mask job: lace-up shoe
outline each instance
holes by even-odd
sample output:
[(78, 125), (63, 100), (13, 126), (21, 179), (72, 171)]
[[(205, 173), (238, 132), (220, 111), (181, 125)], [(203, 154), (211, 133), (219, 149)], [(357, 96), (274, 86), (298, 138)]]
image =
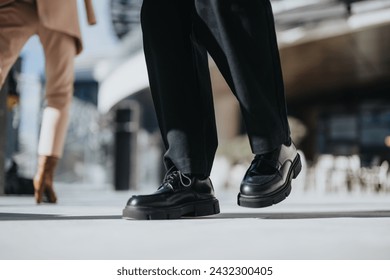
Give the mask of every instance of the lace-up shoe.
[(168, 172), (159, 188), (154, 193), (147, 195), (136, 195), (131, 197), (128, 201), (123, 211), (123, 218), (130, 219), (148, 220), (161, 219), (177, 219), (183, 217), (187, 217), (206, 216), (220, 213), (218, 200), (214, 197), (214, 190), (211, 181), (209, 177), (202, 179), (195, 177), (191, 177), (184, 174), (177, 170), (168, 171)]

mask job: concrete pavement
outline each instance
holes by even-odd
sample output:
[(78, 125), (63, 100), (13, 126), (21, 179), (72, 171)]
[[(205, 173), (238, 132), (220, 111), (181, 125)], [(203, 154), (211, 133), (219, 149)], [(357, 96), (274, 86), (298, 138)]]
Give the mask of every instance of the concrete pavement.
[[(168, 259), (220, 259), (224, 260), (239, 259), (308, 260), (312, 259), (329, 260), (390, 259), (390, 194), (350, 194), (328, 195), (306, 194), (293, 191), (289, 198), (280, 204), (264, 209), (252, 209), (237, 207), (236, 202), (236, 192), (228, 191), (218, 191), (217, 195), (221, 205), (221, 214), (210, 217), (162, 221), (138, 221), (121, 219), (121, 212), (128, 198), (133, 192), (114, 192), (108, 187), (100, 187), (69, 185), (62, 184), (56, 186), (59, 199), (58, 205), (35, 205), (32, 197), (0, 197), (0, 259), (61, 259), (65, 260), (128, 259), (147, 260)], [(147, 189), (141, 193), (153, 191)]]

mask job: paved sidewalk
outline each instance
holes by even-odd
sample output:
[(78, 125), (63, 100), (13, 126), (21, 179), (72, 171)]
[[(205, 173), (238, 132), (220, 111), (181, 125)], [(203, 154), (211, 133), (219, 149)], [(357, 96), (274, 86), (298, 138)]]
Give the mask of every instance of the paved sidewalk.
[(236, 205), (236, 193), (228, 192), (218, 192), (222, 213), (211, 217), (163, 221), (138, 221), (121, 219), (121, 212), (128, 198), (134, 192), (115, 192), (103, 187), (88, 187), (73, 185), (57, 185), (59, 200), (57, 205), (35, 205), (32, 197), (0, 197), (0, 259), (139, 259), (201, 259), (337, 259), (390, 259), (390, 195), (357, 194), (329, 195), (323, 196), (293, 192), (288, 199), (280, 204), (264, 209), (241, 208)]

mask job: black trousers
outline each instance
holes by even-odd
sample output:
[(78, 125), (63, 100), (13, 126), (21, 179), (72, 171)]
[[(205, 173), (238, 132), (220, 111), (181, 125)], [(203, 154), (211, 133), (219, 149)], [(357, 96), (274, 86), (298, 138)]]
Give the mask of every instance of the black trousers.
[(289, 139), (290, 133), (287, 120), (283, 82), (272, 11), (269, 0), (144, 0), (142, 9), (141, 18), (144, 40), (144, 47), (153, 99), (164, 143), (167, 150), (164, 158), (167, 169), (174, 165), (182, 172), (209, 175), (217, 147), (217, 137), (207, 53), (211, 55), (234, 94), (238, 99), (253, 153), (258, 154), (271, 151)]

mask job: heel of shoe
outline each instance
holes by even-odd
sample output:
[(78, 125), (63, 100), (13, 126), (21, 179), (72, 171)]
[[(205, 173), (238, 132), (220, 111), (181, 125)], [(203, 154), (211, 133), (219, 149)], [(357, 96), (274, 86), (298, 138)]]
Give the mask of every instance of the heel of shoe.
[(43, 202), (44, 187), (43, 184), (42, 180), (39, 179), (41, 178), (36, 177), (33, 179), (34, 191), (34, 195), (36, 203), (39, 204)]
[(215, 199), (211, 201), (199, 202), (195, 204), (192, 212), (184, 214), (183, 216), (190, 217), (206, 216), (218, 214), (220, 213), (219, 200)]
[(46, 188), (45, 193), (47, 200), (48, 203), (53, 203), (53, 204), (57, 203), (57, 198), (55, 193), (53, 189), (53, 186), (50, 186)]
[(298, 176), (302, 169), (302, 165), (301, 161), (300, 156), (298, 153), (294, 161), (293, 175), (293, 179), (294, 179)]

